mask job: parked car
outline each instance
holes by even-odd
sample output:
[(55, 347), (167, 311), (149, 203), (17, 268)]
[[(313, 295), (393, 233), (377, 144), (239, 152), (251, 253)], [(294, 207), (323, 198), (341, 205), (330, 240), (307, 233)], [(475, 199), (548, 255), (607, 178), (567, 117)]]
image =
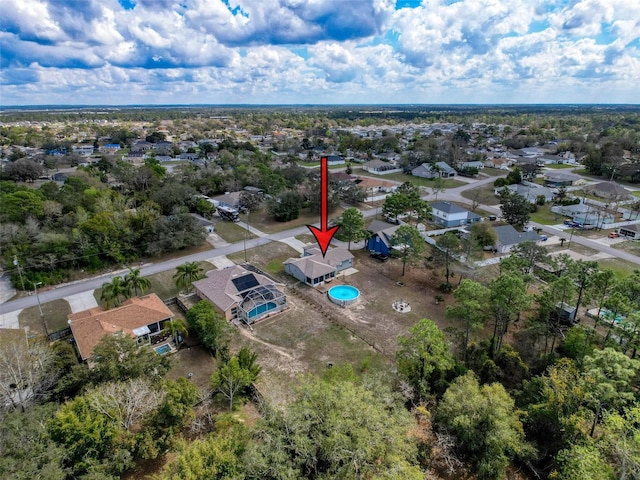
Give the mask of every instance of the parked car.
[(545, 235), (542, 235), (540, 239), (542, 241), (547, 241), (548, 239), (549, 238)]
[(493, 215), (489, 215), (488, 217), (487, 215), (487, 219), (490, 221), (495, 221), (497, 220), (497, 216)]
[(375, 252), (370, 252), (370, 256), (373, 258), (382, 262), (386, 261), (389, 257), (388, 256), (381, 253)]
[(612, 232), (608, 234), (608, 238), (617, 238), (621, 235), (620, 234), (616, 232)]

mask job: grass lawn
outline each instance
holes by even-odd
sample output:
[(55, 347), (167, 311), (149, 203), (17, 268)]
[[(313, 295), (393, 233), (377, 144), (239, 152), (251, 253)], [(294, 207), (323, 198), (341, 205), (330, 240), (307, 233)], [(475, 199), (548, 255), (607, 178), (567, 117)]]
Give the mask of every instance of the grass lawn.
[(471, 189), (461, 192), (461, 196), (469, 200), (474, 201), (474, 200), (481, 204), (490, 205), (495, 205), (499, 204), (499, 200), (494, 193), (494, 189), (493, 185), (485, 185)]
[(500, 169), (494, 168), (490, 168), (486, 167), (480, 171), (482, 173), (488, 176), (495, 176), (493, 177), (506, 176), (508, 173), (508, 171)]
[[(71, 309), (67, 301), (63, 299), (53, 301), (42, 304), (42, 310), (47, 327), (47, 332), (51, 333), (68, 328), (67, 317), (71, 312)], [(28, 326), (30, 330), (45, 334), (44, 327), (40, 315), (39, 307), (37, 305), (23, 309), (18, 318), (20, 327), (23, 328)]]
[[(145, 277), (151, 281), (151, 288), (144, 294), (155, 293), (163, 300), (174, 297), (179, 293), (180, 289), (175, 284), (173, 277), (176, 273), (176, 269), (169, 270)], [(198, 262), (204, 273), (215, 268), (210, 262), (202, 261)], [(94, 296), (99, 304), (104, 305), (100, 298), (102, 290), (103, 289), (99, 288), (94, 291)]]
[(546, 204), (538, 207), (537, 211), (531, 214), (531, 220), (538, 223), (546, 225), (554, 225), (560, 223), (562, 223), (564, 216), (555, 213), (551, 211), (551, 204)]
[(313, 235), (309, 234), (302, 234), (300, 235), (296, 235), (294, 238), (304, 243), (315, 243), (316, 241), (315, 237)]
[(239, 242), (245, 239), (251, 239), (257, 237), (245, 229), (233, 222), (222, 220), (215, 223), (215, 233), (217, 234), (226, 241), (230, 243), (234, 243)]
[(576, 167), (576, 165), (566, 164), (549, 164), (545, 165), (545, 168), (556, 169), (571, 169)]
[(636, 265), (617, 258), (610, 258), (608, 259), (599, 260), (598, 263), (601, 269), (609, 269), (613, 270), (615, 274), (618, 279), (622, 279), (630, 275), (636, 269)]
[[(276, 276), (284, 278), (284, 267), (283, 262), (289, 258), (295, 257), (296, 258), (300, 256), (298, 252), (286, 244), (279, 242), (270, 242), (270, 243), (253, 248), (247, 250), (247, 262), (254, 265), (264, 271)], [(244, 252), (236, 252), (238, 253), (227, 255), (229, 259), (237, 264), (243, 263), (245, 258)]]
[(630, 253), (636, 255), (640, 255), (640, 243), (632, 240), (628, 240), (610, 245), (614, 248), (622, 250)]
[[(401, 183), (408, 182), (412, 183), (418, 186), (427, 187), (433, 187), (433, 179), (428, 179), (405, 174), (403, 173), (398, 173), (376, 176), (362, 170), (357, 173), (378, 177), (382, 180), (389, 180), (401, 182)], [(444, 188), (454, 188), (465, 184), (467, 183), (450, 178), (444, 179)]]
[[(249, 225), (265, 233), (274, 233), (290, 229), (320, 222), (320, 213), (311, 213), (306, 209), (302, 210), (298, 218), (288, 222), (279, 222), (274, 220), (266, 211), (266, 209), (262, 209), (251, 213)], [(336, 218), (341, 215), (344, 209), (340, 207), (329, 213), (329, 219)], [(244, 220), (244, 216), (240, 217)]]
[(640, 197), (640, 191), (631, 191), (631, 195), (636, 197)]

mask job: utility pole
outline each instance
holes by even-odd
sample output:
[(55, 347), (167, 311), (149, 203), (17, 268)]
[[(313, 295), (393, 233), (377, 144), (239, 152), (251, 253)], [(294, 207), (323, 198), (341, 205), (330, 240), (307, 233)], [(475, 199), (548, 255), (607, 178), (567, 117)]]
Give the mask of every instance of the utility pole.
[(16, 266), (18, 270), (19, 276), (21, 283), (23, 292), (25, 289), (24, 282), (21, 271), (18, 259), (17, 260), (17, 255), (14, 255), (14, 259), (13, 262), (14, 266)]

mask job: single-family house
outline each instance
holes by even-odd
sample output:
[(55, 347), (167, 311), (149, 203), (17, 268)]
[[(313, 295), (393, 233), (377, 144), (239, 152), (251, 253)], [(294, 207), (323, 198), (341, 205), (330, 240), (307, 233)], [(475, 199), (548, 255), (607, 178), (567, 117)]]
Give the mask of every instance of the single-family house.
[(538, 158), (541, 163), (546, 165), (555, 164), (564, 164), (566, 159), (558, 155), (556, 155), (546, 154), (539, 157)]
[[(552, 201), (554, 197), (554, 193), (549, 188), (540, 186), (533, 184), (526, 185), (522, 184), (512, 184), (505, 187), (512, 192), (521, 195), (529, 202), (535, 204), (539, 196), (543, 196), (546, 202)], [(495, 194), (498, 195), (504, 186), (495, 190)]]
[(216, 309), (230, 321), (237, 319), (249, 324), (284, 310), (288, 308), (287, 299), (284, 293), (284, 286), (261, 274), (249, 270), (241, 266), (236, 265), (219, 270), (211, 270), (206, 273), (206, 278), (193, 282), (193, 286), (197, 296), (212, 303)]
[(202, 228), (208, 233), (213, 233), (215, 228), (214, 229), (214, 225), (212, 221), (201, 216), (195, 213), (191, 213), (191, 216), (195, 218), (195, 219)]
[(411, 175), (418, 177), (430, 179), (435, 178), (439, 176), (439, 172), (432, 164), (424, 163), (416, 167), (411, 170)]
[(583, 187), (586, 192), (601, 198), (618, 201), (630, 198), (629, 192), (623, 187), (612, 181), (606, 181)]
[(335, 248), (328, 250), (323, 257), (321, 250), (316, 247), (308, 247), (304, 249), (303, 256), (298, 258), (289, 258), (284, 262), (285, 272), (306, 284), (313, 287), (319, 286), (334, 279), (339, 272), (344, 270), (353, 266), (353, 256), (347, 249), (341, 248)]
[(527, 241), (540, 242), (542, 237), (535, 232), (531, 231), (527, 232), (518, 232), (512, 225), (505, 225), (503, 226), (494, 227), (497, 239), (494, 248), (498, 253), (504, 254), (509, 252), (514, 246)]
[(89, 156), (93, 154), (94, 153), (94, 149), (93, 144), (78, 144), (72, 146), (72, 152), (78, 155), (85, 156)]
[(68, 315), (68, 320), (79, 354), (83, 361), (89, 360), (93, 354), (93, 350), (103, 337), (107, 335), (126, 334), (136, 339), (139, 344), (152, 344), (155, 339), (159, 338), (164, 327), (173, 318), (174, 314), (154, 292), (146, 296), (130, 298), (124, 301), (121, 306), (106, 310), (100, 306)]
[(640, 239), (640, 224), (632, 224), (628, 225), (618, 228), (618, 233), (622, 236), (631, 239)]
[(493, 168), (505, 170), (508, 170), (511, 165), (512, 165), (514, 161), (506, 158), (496, 157), (488, 157), (484, 162), (484, 166), (488, 168)]
[(446, 178), (454, 177), (457, 173), (457, 171), (445, 162), (443, 161), (439, 161), (441, 162), (436, 162), (435, 165), (439, 171), (440, 172), (440, 176)]
[(461, 169), (465, 169), (474, 168), (480, 170), (484, 169), (485, 164), (481, 161), (470, 161), (466, 162), (462, 162), (460, 165)]
[(145, 152), (150, 150), (153, 148), (154, 144), (150, 142), (144, 141), (138, 141), (132, 146), (130, 151), (133, 152)]
[(120, 144), (109, 143), (99, 147), (99, 151), (103, 153), (114, 153), (121, 149)]
[(213, 200), (218, 202), (218, 206), (222, 206), (237, 210), (241, 208), (241, 198), (242, 194), (241, 190), (236, 192), (228, 192), (223, 195), (212, 197), (212, 201)]
[(436, 202), (431, 204), (432, 212), (432, 220), (433, 222), (446, 228), (474, 223), (481, 220), (481, 216), (467, 210), (455, 204), (448, 202)]
[(398, 167), (396, 163), (387, 162), (380, 160), (372, 160), (365, 163), (362, 167), (362, 169), (370, 173), (380, 175), (402, 172), (402, 169)]
[(333, 165), (340, 165), (345, 164), (345, 159), (338, 155), (327, 155), (326, 157), (328, 166)]
[(395, 225), (379, 220), (373, 220), (367, 229), (371, 234), (371, 235), (367, 242), (367, 250), (374, 254), (385, 256), (389, 256), (392, 247), (391, 242), (391, 238), (395, 232), (399, 227), (399, 225)]
[(550, 172), (544, 174), (544, 187), (554, 188), (567, 187), (572, 186), (574, 181), (576, 181), (579, 177), (575, 175), (565, 173), (557, 172)]

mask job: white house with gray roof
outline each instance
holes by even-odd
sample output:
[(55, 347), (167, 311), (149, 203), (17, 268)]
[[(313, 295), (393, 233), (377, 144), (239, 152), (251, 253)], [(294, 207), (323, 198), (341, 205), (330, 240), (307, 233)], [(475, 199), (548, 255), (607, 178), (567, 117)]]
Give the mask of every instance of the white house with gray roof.
[(512, 225), (505, 225), (503, 226), (494, 227), (497, 239), (496, 241), (495, 250), (500, 254), (508, 253), (514, 246), (527, 241), (538, 242), (542, 240), (541, 236), (534, 232), (518, 232)]
[(480, 216), (457, 205), (449, 202), (436, 202), (431, 204), (432, 212), (432, 222), (445, 227), (452, 227), (474, 223), (481, 220)]
[(353, 256), (348, 250), (341, 248), (328, 249), (324, 258), (319, 248), (304, 248), (303, 256), (299, 258), (289, 258), (284, 263), (285, 272), (306, 284), (313, 287), (319, 286), (334, 279), (339, 272), (353, 266)]

